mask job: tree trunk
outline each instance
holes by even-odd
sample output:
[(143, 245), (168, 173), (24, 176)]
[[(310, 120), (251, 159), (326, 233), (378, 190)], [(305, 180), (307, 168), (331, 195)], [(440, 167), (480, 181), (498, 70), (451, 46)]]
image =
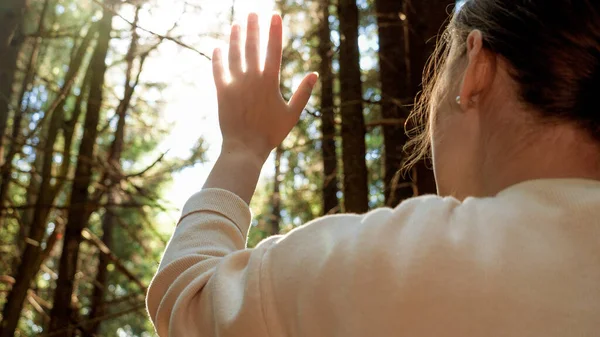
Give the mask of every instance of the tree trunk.
[(104, 9), (102, 18), (99, 22), (99, 30), (98, 41), (89, 67), (92, 72), (90, 80), (90, 91), (88, 99), (86, 116), (84, 124), (84, 131), (79, 149), (75, 175), (69, 200), (68, 217), (63, 243), (63, 247), (60, 259), (57, 283), (54, 295), (53, 307), (50, 314), (50, 321), (49, 332), (65, 329), (63, 336), (71, 337), (73, 333), (72, 329), (68, 328), (73, 313), (71, 302), (80, 244), (83, 239), (81, 232), (86, 226), (89, 214), (88, 209), (89, 195), (88, 191), (92, 177), (92, 168), (95, 144), (98, 132), (98, 127), (103, 97), (104, 76), (107, 68), (105, 61), (108, 51), (112, 28), (113, 8), (113, 1), (109, 1)]
[[(91, 310), (88, 318), (94, 322), (89, 328), (85, 329), (85, 336), (96, 336), (100, 327), (101, 321), (94, 321), (91, 319), (104, 316), (106, 312), (105, 296), (108, 285), (108, 270), (107, 268), (110, 262), (109, 256), (100, 252), (99, 255), (99, 259), (92, 297)], [(107, 210), (103, 217), (102, 226), (103, 233), (102, 242), (111, 250), (114, 245), (113, 234), (115, 218), (114, 207), (107, 207)], [(114, 204), (117, 200), (117, 194), (112, 187), (108, 192), (107, 202), (110, 204)]]
[(434, 51), (436, 44), (436, 38), (443, 28), (456, 1), (446, 0), (406, 0), (407, 4), (406, 12), (410, 26), (410, 53), (411, 55), (410, 64), (412, 87), (412, 92), (414, 96), (421, 91), (422, 79), (423, 71), (427, 61)]
[[(379, 50), (380, 72), (382, 95), (382, 115), (384, 119), (405, 120), (408, 116), (409, 110), (405, 107), (411, 96), (411, 89), (409, 75), (409, 63), (406, 45), (409, 41), (405, 35), (406, 27), (406, 17), (404, 13), (404, 0), (376, 0), (378, 27), (379, 25)], [(397, 173), (401, 168), (406, 157), (403, 147), (408, 140), (403, 123), (392, 125), (383, 125), (384, 147), (384, 171), (385, 201), (387, 206), (394, 207), (404, 200), (413, 196), (413, 191), (410, 180)]]
[[(124, 87), (125, 88), (123, 98), (116, 110), (119, 119), (112, 144), (109, 152), (108, 161), (108, 170), (103, 176), (102, 181), (107, 183), (107, 192), (108, 196), (107, 203), (110, 205), (117, 205), (120, 201), (117, 189), (117, 184), (121, 179), (121, 163), (120, 161), (124, 143), (125, 133), (126, 119), (133, 95), (138, 84), (143, 67), (145, 56), (141, 56), (139, 69), (135, 80), (132, 84), (132, 77), (138, 41), (138, 36), (136, 31), (139, 18), (140, 7), (137, 8), (132, 28), (132, 39), (126, 56), (127, 66)], [(110, 259), (108, 255), (100, 253), (95, 285), (92, 297), (91, 310), (88, 319), (94, 322), (88, 329), (85, 329), (85, 335), (91, 337), (97, 335), (102, 321), (93, 319), (106, 315), (106, 309), (105, 297), (108, 286), (108, 266)], [(107, 249), (112, 251), (114, 244), (113, 232), (117, 221), (115, 218), (117, 210), (115, 206), (107, 206), (106, 212), (103, 217), (102, 226), (103, 233), (102, 240)]]
[(363, 213), (368, 211), (368, 174), (366, 164), (366, 146), (365, 141), (366, 129), (364, 121), (361, 74), (358, 41), (359, 13), (355, 0), (340, 0), (338, 10), (340, 21), (340, 33), (341, 37), (340, 48), (340, 66), (342, 133), (342, 152), (344, 179), (344, 204), (346, 212), (355, 213)]
[[(59, 168), (57, 176), (63, 178), (58, 181), (51, 190), (50, 195), (57, 196), (65, 182), (72, 163), (71, 158), (71, 150), (74, 137), (76, 124), (83, 110), (84, 97), (89, 84), (90, 71), (88, 70), (85, 75), (80, 88), (80, 93), (77, 97), (74, 106), (72, 114), (70, 119), (64, 121), (62, 126), (63, 140), (62, 162)], [(41, 185), (41, 181), (38, 177), (42, 164), (43, 155), (39, 149), (34, 161), (30, 179), (31, 179), (27, 187), (27, 204), (35, 204), (37, 201), (37, 194)], [(19, 244), (24, 246), (25, 238), (30, 229), (34, 215), (36, 209), (27, 209), (22, 212), (22, 225), (15, 241)], [(15, 263), (15, 271), (19, 265), (19, 258)], [(44, 263), (45, 258), (41, 258), (40, 265)], [(48, 248), (48, 241), (46, 245)]]
[[(412, 85), (412, 94), (417, 97), (422, 88), (422, 81), (423, 71), (427, 61), (432, 54), (436, 44), (436, 37), (443, 27), (445, 22), (449, 16), (449, 10), (455, 5), (455, 1), (445, 0), (406, 0), (407, 4), (406, 11), (410, 28), (410, 73)], [(437, 190), (434, 175), (429, 160), (421, 160), (413, 170), (413, 176), (415, 177), (419, 194), (435, 194)]]
[(321, 120), (322, 142), (322, 151), (324, 171), (323, 184), (323, 214), (339, 213), (339, 203), (337, 195), (338, 189), (336, 144), (335, 139), (336, 134), (334, 102), (334, 75), (332, 69), (332, 65), (333, 53), (331, 39), (331, 31), (329, 23), (330, 12), (328, 0), (321, 0), (319, 12), (320, 17), (319, 26), (319, 41), (318, 50), (321, 60), (320, 66), (321, 90)]
[(281, 202), (280, 187), (282, 182), (280, 177), (281, 173), (281, 158), (283, 154), (283, 148), (280, 146), (278, 146), (275, 151), (275, 164), (274, 183), (274, 187), (272, 196), (271, 200), (272, 208), (272, 213), (269, 222), (270, 226), (269, 231), (269, 235), (275, 235), (279, 234), (280, 230), (281, 214)]
[[(40, 255), (42, 251), (41, 244), (46, 228), (47, 220), (56, 196), (56, 190), (51, 187), (53, 163), (53, 150), (64, 115), (64, 101), (74, 82), (94, 33), (90, 30), (77, 50), (74, 57), (70, 62), (64, 85), (46, 113), (51, 116), (47, 135), (43, 142), (43, 153), (40, 186), (33, 215), (29, 229), (27, 244), (22, 255), (20, 263), (16, 273), (16, 282), (9, 294), (3, 309), (3, 318), (0, 328), (0, 337), (12, 337), (18, 324), (22, 307), (32, 280), (38, 272), (41, 262)], [(62, 178), (57, 184), (65, 183)], [(36, 183), (32, 177), (30, 183)]]
[(13, 88), (17, 66), (18, 55), (23, 41), (22, 27), (23, 19), (27, 6), (26, 0), (3, 0), (0, 4), (0, 166), (3, 165), (4, 154), (3, 153), (5, 138), (5, 131), (7, 124), (9, 112), (13, 101)]
[[(0, 206), (4, 204), (11, 181), (12, 162), (17, 153), (19, 153), (25, 141), (20, 139), (22, 122), (23, 117), (26, 112), (28, 105), (29, 97), (25, 98), (26, 94), (30, 94), (30, 88), (33, 83), (42, 39), (39, 37), (34, 40), (26, 68), (26, 72), (21, 85), (20, 92), (17, 98), (17, 108), (13, 120), (10, 147), (8, 142), (4, 141), (4, 148), (8, 148), (9, 150), (4, 161), (0, 158), (0, 175)], [(44, 20), (49, 8), (49, 0), (45, 0), (40, 16), (37, 32), (40, 36), (44, 30)], [(17, 251), (16, 256), (21, 250), (21, 242), (23, 242), (21, 235), (15, 235)], [(28, 223), (24, 222), (20, 224), (20, 231), (26, 233)], [(0, 215), (0, 228), (3, 227), (5, 218)], [(2, 156), (2, 150), (0, 150), (0, 156)]]

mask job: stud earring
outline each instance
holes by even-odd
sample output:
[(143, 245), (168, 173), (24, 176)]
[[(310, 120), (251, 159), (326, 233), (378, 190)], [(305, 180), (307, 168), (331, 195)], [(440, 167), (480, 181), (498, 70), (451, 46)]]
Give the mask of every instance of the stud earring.
[(461, 96), (457, 96), (456, 99), (456, 101), (460, 106), (461, 102)]

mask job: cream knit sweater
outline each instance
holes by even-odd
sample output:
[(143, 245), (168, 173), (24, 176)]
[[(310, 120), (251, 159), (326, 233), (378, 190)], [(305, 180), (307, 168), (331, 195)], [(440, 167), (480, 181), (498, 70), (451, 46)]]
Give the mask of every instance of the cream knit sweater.
[(215, 189), (203, 190), (189, 200), (183, 210), (183, 217), (171, 239), (147, 296), (148, 311), (160, 336), (198, 336), (273, 337), (277, 336), (340, 337), (396, 336), (419, 337), (450, 336), (455, 337), (504, 336), (519, 337), (600, 336), (600, 182), (584, 180), (537, 180), (515, 185), (490, 198), (470, 198), (461, 203), (455, 199), (426, 196), (406, 201), (394, 209), (379, 209), (364, 215), (335, 215), (316, 220), (285, 235), (268, 238), (254, 249), (244, 249), (251, 216), (246, 203), (231, 192)]

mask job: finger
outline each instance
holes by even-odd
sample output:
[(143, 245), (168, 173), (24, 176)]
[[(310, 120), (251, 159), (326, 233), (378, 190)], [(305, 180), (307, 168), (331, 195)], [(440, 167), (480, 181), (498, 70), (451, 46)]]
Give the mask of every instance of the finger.
[(289, 107), (294, 114), (299, 117), (302, 112), (306, 106), (312, 94), (313, 89), (318, 79), (318, 73), (311, 73), (304, 78), (297, 90), (292, 97), (289, 103)]
[(242, 67), (241, 54), (240, 31), (240, 26), (236, 24), (232, 26), (230, 38), (229, 53), (229, 66), (231, 77), (234, 78), (241, 75), (243, 72)]
[(278, 80), (280, 72), (282, 55), (282, 19), (280, 15), (273, 15), (271, 23), (268, 46), (265, 67), (264, 72), (265, 76)]
[(221, 89), (226, 82), (223, 66), (222, 60), (222, 56), (221, 52), (219, 48), (216, 48), (213, 53), (212, 61), (213, 69), (213, 75), (215, 83), (217, 90)]
[(260, 45), (259, 30), (258, 17), (256, 13), (251, 13), (248, 18), (248, 24), (247, 31), (245, 52), (246, 58), (246, 72), (259, 72), (259, 43)]

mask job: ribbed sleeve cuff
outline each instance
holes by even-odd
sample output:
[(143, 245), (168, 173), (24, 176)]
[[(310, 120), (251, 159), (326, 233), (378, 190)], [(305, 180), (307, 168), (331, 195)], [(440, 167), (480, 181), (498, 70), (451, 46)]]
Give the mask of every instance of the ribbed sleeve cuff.
[(215, 188), (211, 188), (202, 190), (191, 197), (184, 206), (179, 223), (188, 216), (195, 213), (208, 212), (214, 212), (222, 215), (235, 223), (243, 233), (247, 233), (251, 220), (251, 212), (245, 201), (235, 194), (229, 191)]

